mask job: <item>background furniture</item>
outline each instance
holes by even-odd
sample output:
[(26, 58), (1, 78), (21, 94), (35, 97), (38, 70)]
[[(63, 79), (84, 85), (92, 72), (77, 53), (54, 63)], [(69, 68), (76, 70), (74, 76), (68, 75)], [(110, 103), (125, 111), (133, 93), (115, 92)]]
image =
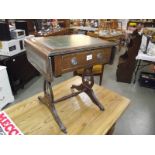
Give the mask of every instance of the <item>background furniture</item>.
[(129, 20), (127, 25), (127, 29), (130, 27), (135, 27), (139, 25), (143, 25), (145, 27), (155, 27), (155, 20), (147, 20), (149, 21), (145, 20)]
[(23, 88), (26, 83), (31, 79), (36, 76), (39, 75), (39, 72), (28, 62), (26, 54), (26, 50), (25, 52), (20, 53), (16, 55), (10, 57), (8, 56), (0, 56), (0, 65), (6, 66), (8, 74), (11, 87), (14, 94), (16, 94), (18, 89)]
[(86, 34), (93, 37), (97, 38), (101, 38), (101, 39), (117, 43), (119, 47), (119, 51), (120, 49), (123, 44), (122, 44), (124, 41), (125, 35), (123, 31), (115, 29), (111, 30), (110, 29), (106, 30), (101, 29), (94, 31), (95, 32), (91, 31), (87, 32)]
[(61, 29), (56, 29), (45, 33), (41, 33), (41, 34), (37, 32), (33, 34), (37, 37), (46, 37), (51, 36), (64, 35), (69, 35), (73, 33), (73, 30), (68, 28), (59, 28)]
[(116, 74), (117, 80), (118, 82), (122, 82), (131, 83), (133, 73), (136, 66), (136, 59), (135, 59), (138, 53), (140, 47), (141, 41), (142, 36), (138, 34), (138, 31), (134, 31), (136, 32), (133, 32), (128, 49), (124, 55), (120, 56), (117, 68)]
[(70, 27), (70, 19), (58, 19), (58, 24), (61, 26), (59, 27), (66, 28)]
[[(104, 112), (99, 111), (98, 109), (87, 96), (83, 93), (76, 97), (71, 98), (68, 100), (63, 101), (59, 104), (57, 104), (57, 109), (60, 115), (68, 130), (68, 134), (75, 135), (91, 135), (110, 134), (110, 131), (113, 127), (117, 121), (127, 108), (129, 104), (130, 100), (114, 92), (103, 87), (101, 87), (95, 84), (93, 88), (94, 92), (97, 92), (96, 95), (103, 104), (105, 108)], [(44, 135), (63, 134), (59, 129), (48, 108), (44, 104), (40, 104), (39, 100), (37, 100), (37, 95), (43, 95), (43, 93), (36, 95), (17, 104), (6, 109), (5, 111), (10, 117), (22, 132), (27, 135)], [(69, 88), (75, 83), (80, 84), (82, 79), (78, 77), (74, 77), (70, 79), (53, 87), (54, 93), (57, 99), (62, 95), (66, 95), (70, 92)]]
[[(137, 56), (136, 57), (137, 62), (136, 65), (134, 72), (134, 78), (133, 82), (135, 83), (137, 79), (137, 75), (138, 71), (142, 69), (147, 66), (152, 65), (152, 64), (155, 65), (155, 45), (153, 42), (152, 44), (150, 40), (149, 43), (149, 44), (147, 49), (145, 53), (140, 49)], [(152, 47), (149, 46), (152, 45)]]
[(8, 76), (6, 69), (6, 67), (4, 66), (0, 66), (0, 110), (5, 107), (8, 103), (10, 103), (14, 101), (14, 97), (12, 93), (9, 81)]
[(94, 32), (98, 30), (98, 28), (96, 28), (88, 26), (73, 26), (69, 28), (73, 31), (74, 34), (83, 34), (87, 35), (87, 33), (92, 32)]

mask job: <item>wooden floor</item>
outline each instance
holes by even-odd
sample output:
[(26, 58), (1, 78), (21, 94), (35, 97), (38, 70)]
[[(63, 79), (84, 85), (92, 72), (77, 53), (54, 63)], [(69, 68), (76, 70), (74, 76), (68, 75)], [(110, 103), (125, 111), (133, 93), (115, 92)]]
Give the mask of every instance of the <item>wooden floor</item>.
[[(106, 111), (100, 111), (91, 101), (87, 96), (83, 93), (75, 97), (73, 97), (65, 101), (56, 104), (56, 108), (61, 119), (67, 129), (68, 134), (78, 134), (82, 135), (101, 134), (106, 134), (109, 130), (116, 122), (125, 110), (129, 104), (130, 100), (116, 93), (97, 85), (94, 85), (93, 89), (97, 97), (104, 106)], [(49, 110), (44, 104), (40, 103), (37, 98), (39, 95), (43, 95), (43, 93), (40, 93), (11, 107), (5, 110), (5, 111), (11, 118), (22, 132), (27, 135), (46, 135), (59, 134), (63, 134), (58, 127), (54, 120), (52, 115)], [(71, 92), (70, 88), (72, 84), (80, 84), (82, 78), (78, 77), (74, 77), (70, 79), (57, 85), (53, 87), (54, 95), (58, 98)]]

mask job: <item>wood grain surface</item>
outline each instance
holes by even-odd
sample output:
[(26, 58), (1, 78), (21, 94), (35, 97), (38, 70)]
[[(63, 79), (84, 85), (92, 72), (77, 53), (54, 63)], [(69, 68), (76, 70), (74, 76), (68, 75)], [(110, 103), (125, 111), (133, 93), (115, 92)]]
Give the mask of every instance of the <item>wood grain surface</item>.
[[(75, 97), (73, 97), (65, 101), (56, 104), (56, 108), (61, 119), (66, 127), (69, 134), (74, 135), (78, 134), (79, 135), (91, 135), (106, 134), (116, 122), (125, 110), (129, 104), (130, 100), (114, 92), (103, 87), (99, 86), (95, 84), (93, 89), (97, 97), (104, 106), (106, 111), (100, 111), (91, 101), (87, 96), (87, 95), (83, 93)], [(52, 135), (63, 134), (58, 127), (54, 120), (50, 111), (44, 104), (40, 103), (37, 97), (40, 95), (43, 95), (43, 93), (40, 93), (17, 104), (6, 109), (5, 111), (11, 118), (23, 133), (27, 135)], [(81, 84), (81, 78), (77, 76), (72, 78), (53, 87), (55, 97), (58, 98), (64, 95), (71, 93), (70, 88), (72, 84)]]

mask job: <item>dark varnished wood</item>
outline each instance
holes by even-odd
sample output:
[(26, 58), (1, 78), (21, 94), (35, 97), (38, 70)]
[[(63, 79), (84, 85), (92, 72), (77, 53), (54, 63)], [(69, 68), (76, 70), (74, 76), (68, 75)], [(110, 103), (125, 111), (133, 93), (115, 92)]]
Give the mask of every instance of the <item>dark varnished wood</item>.
[(10, 85), (14, 94), (16, 94), (19, 89), (24, 88), (25, 84), (34, 77), (39, 75), (39, 72), (31, 65), (27, 59), (26, 52), (25, 50), (24, 52), (17, 54), (13, 56), (0, 56), (0, 65), (6, 66), (7, 67), (7, 71), (9, 78)]
[[(67, 133), (67, 129), (66, 128), (63, 124), (57, 112), (54, 104), (58, 103), (65, 100), (78, 95), (83, 92), (88, 95), (94, 104), (102, 111), (104, 110), (104, 108), (103, 106), (96, 97), (94, 92), (92, 88), (94, 84), (94, 78), (92, 72), (92, 67), (89, 67), (85, 69), (83, 74), (82, 77), (82, 83), (79, 85), (72, 85), (71, 87), (72, 93), (62, 97), (56, 100), (54, 97), (52, 88), (51, 83), (46, 80), (44, 80), (44, 84), (43, 86), (44, 92), (44, 96), (42, 97), (38, 97), (39, 100), (43, 103), (48, 106), (51, 111), (52, 114), (54, 118), (62, 132)], [(77, 90), (75, 93), (74, 90)], [(88, 78), (89, 75), (89, 80)]]
[[(30, 48), (27, 53), (28, 55), (30, 54), (29, 58), (30, 62), (38, 64), (31, 54), (30, 51), (34, 51), (33, 52), (38, 54), (44, 63), (45, 63), (46, 69), (42, 69), (42, 66), (36, 65), (37, 69), (42, 72), (42, 73), (46, 79), (47, 77), (49, 81), (51, 81), (50, 76), (54, 74), (55, 76), (63, 74), (61, 73), (72, 71), (78, 69), (76, 68), (81, 68), (89, 62), (91, 61), (89, 61), (83, 60), (85, 61), (80, 60), (85, 58), (83, 58), (84, 55), (85, 57), (86, 53), (91, 53), (93, 54), (93, 58), (91, 63), (92, 65), (97, 63), (103, 64), (109, 63), (109, 55), (111, 55), (111, 48), (117, 44), (115, 43), (101, 40), (101, 39), (88, 36), (84, 35), (79, 35), (75, 34), (77, 35), (54, 36), (48, 37), (43, 38), (43, 37), (34, 38), (26, 39), (26, 48)], [(83, 65), (73, 66), (68, 65), (68, 68), (66, 63), (67, 59), (70, 59), (74, 54), (78, 57), (78, 61), (83, 62)], [(98, 52), (98, 50), (103, 50), (103, 53), (105, 58), (103, 62), (101, 63), (101, 61), (96, 59), (96, 52)], [(52, 65), (53, 69), (50, 73), (48, 70), (49, 62), (47, 61), (50, 56), (54, 62), (52, 62)], [(59, 64), (63, 64), (66, 66), (59, 66)], [(107, 51), (108, 47), (110, 49)]]
[(118, 64), (116, 74), (118, 83), (119, 82), (131, 83), (134, 70), (135, 70), (136, 64), (136, 59), (135, 59), (138, 53), (140, 46), (141, 42), (141, 38), (143, 38), (137, 33), (139, 32), (134, 32), (136, 33), (133, 33), (130, 41), (130, 45), (129, 45), (128, 49), (124, 55), (120, 56)]
[(47, 37), (43, 37), (31, 38), (26, 40), (26, 45), (28, 41), (28, 43), (32, 43), (30, 44), (35, 47), (36, 45), (40, 48), (48, 49), (47, 50), (40, 52), (44, 55), (47, 56), (52, 56), (56, 55), (73, 53), (80, 52), (84, 50), (90, 50), (94, 49), (99, 48), (111, 47), (116, 45), (116, 43), (105, 41), (102, 40), (98, 38), (94, 38), (86, 35), (78, 34), (74, 34), (72, 35), (54, 36)]
[[(66, 35), (63, 36), (32, 38), (26, 40), (26, 45), (27, 49), (27, 53), (29, 61), (41, 72), (45, 79), (44, 85), (43, 90), (44, 88), (44, 96), (43, 98), (39, 98), (41, 102), (45, 103), (44, 98), (48, 99), (48, 106), (52, 114), (60, 129), (65, 133), (67, 132), (66, 129), (58, 115), (56, 109), (54, 105), (56, 103), (77, 95), (80, 93), (85, 92), (89, 96), (93, 103), (97, 105), (100, 110), (104, 110), (103, 106), (98, 100), (95, 95), (92, 89), (93, 85), (94, 85), (94, 81), (92, 73), (92, 66), (96, 64), (106, 64), (110, 62), (112, 46), (113, 47), (117, 44), (110, 42), (84, 35)], [(53, 79), (52, 76), (58, 76), (64, 73), (72, 71), (76, 71), (79, 68), (85, 68), (85, 71), (82, 77), (82, 83), (79, 85), (74, 85), (70, 88), (75, 90), (76, 88), (77, 92), (62, 97), (57, 100), (54, 99), (51, 83)], [(86, 79), (89, 77), (91, 79)]]
[[(106, 48), (102, 49), (98, 49), (94, 50), (84, 51), (80, 53), (76, 52), (78, 53), (63, 55), (55, 56), (54, 59), (54, 65), (55, 63), (54, 70), (54, 75), (57, 76), (62, 75), (60, 74), (65, 73), (70, 71), (74, 71), (80, 68), (85, 68), (86, 66), (98, 64), (106, 64), (110, 62), (111, 50), (111, 48)], [(76, 59), (77, 63), (76, 65), (72, 64), (72, 59)], [(92, 58), (91, 60), (87, 60), (87, 57), (91, 56), (92, 54)]]

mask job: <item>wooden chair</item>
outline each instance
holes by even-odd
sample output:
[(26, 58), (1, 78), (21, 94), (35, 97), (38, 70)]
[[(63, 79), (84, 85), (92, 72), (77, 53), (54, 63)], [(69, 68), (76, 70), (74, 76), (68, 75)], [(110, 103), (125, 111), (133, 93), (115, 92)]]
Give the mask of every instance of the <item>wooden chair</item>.
[[(94, 65), (92, 70), (93, 76), (99, 76), (100, 77), (99, 84), (100, 85), (102, 85), (102, 81), (104, 68), (104, 65)], [(72, 74), (75, 76), (77, 75), (82, 76), (82, 75), (84, 71), (84, 69), (80, 69), (76, 71)]]
[(127, 52), (123, 55), (120, 56), (118, 65), (116, 73), (117, 81), (120, 82), (131, 83), (133, 73), (136, 65), (136, 61), (135, 57), (137, 56), (140, 46), (141, 42), (141, 37), (142, 39), (141, 35), (139, 35), (137, 30), (134, 32), (133, 32)]

